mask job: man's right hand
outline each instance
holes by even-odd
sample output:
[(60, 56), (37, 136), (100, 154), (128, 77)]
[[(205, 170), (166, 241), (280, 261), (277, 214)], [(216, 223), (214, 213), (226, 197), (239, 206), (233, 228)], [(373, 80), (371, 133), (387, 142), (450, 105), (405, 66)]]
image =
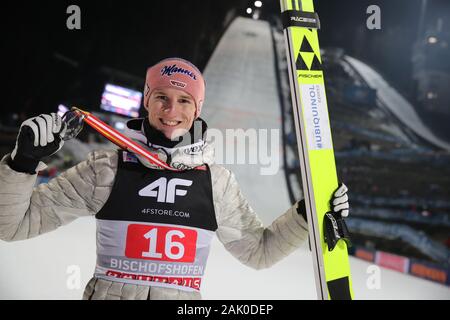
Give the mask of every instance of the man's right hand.
[(11, 154), (11, 159), (8, 164), (14, 171), (23, 172), (34, 174), (40, 160), (57, 152), (62, 147), (64, 142), (61, 137), (65, 134), (66, 126), (62, 121), (61, 117), (54, 113), (49, 114), (42, 114), (39, 116), (28, 119), (22, 123), (16, 142), (16, 146)]

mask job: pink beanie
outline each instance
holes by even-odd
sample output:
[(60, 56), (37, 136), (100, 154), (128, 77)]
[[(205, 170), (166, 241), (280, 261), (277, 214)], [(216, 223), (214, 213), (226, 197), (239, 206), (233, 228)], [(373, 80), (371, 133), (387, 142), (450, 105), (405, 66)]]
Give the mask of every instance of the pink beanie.
[(188, 61), (180, 58), (168, 58), (159, 62), (153, 66), (147, 69), (146, 79), (144, 91), (144, 106), (146, 107), (152, 91), (158, 88), (169, 87), (179, 89), (184, 91), (192, 96), (195, 102), (196, 107), (195, 118), (199, 117), (204, 99), (205, 95), (205, 81), (201, 73), (198, 68)]

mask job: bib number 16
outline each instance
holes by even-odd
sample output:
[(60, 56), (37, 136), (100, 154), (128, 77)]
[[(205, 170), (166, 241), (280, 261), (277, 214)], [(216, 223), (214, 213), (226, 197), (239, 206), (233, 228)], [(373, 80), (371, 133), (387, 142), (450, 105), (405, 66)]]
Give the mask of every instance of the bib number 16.
[(128, 228), (127, 234), (125, 255), (129, 258), (183, 262), (194, 262), (195, 258), (197, 237), (197, 231), (189, 229), (160, 226), (130, 224)]

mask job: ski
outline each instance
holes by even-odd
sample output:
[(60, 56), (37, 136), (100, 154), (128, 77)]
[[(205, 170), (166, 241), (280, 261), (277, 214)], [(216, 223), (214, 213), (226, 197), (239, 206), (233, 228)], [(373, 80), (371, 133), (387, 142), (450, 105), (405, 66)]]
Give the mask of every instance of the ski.
[(352, 299), (353, 295), (347, 246), (348, 236), (345, 224), (343, 220), (330, 213), (330, 200), (333, 193), (338, 187), (338, 183), (324, 83), (324, 78), (317, 31), (320, 27), (319, 17), (314, 11), (313, 0), (280, 0), (286, 47), (292, 101), (299, 155), (304, 196), (307, 212), (310, 244), (313, 258), (318, 298), (324, 300), (337, 300)]

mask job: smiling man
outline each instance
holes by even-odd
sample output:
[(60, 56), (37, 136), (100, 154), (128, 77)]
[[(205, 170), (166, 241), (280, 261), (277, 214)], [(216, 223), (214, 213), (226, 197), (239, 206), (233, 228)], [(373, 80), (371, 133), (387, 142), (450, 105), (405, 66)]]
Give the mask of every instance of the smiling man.
[[(101, 150), (90, 153), (87, 159), (53, 179), (34, 188), (38, 171), (46, 167), (41, 159), (58, 151), (64, 142), (58, 134), (63, 126), (58, 115), (42, 115), (25, 121), (22, 125), (13, 152), (5, 156), (0, 163), (0, 240), (11, 241), (31, 238), (55, 229), (81, 216), (95, 216), (97, 223), (97, 261), (94, 275), (85, 288), (83, 299), (201, 299), (200, 289), (205, 270), (212, 238), (215, 234), (228, 251), (241, 262), (256, 269), (268, 268), (295, 250), (307, 237), (307, 226), (304, 201), (297, 202), (268, 227), (264, 226), (241, 192), (235, 177), (231, 171), (214, 163), (213, 148), (205, 139), (207, 124), (200, 116), (205, 94), (205, 82), (199, 70), (188, 61), (178, 58), (170, 58), (162, 61), (147, 70), (144, 94), (144, 106), (148, 113), (148, 117), (128, 121), (126, 135), (179, 171), (166, 170), (151, 163), (139, 155), (122, 150)], [(349, 207), (346, 187), (342, 185), (331, 198), (331, 209), (345, 217)]]

